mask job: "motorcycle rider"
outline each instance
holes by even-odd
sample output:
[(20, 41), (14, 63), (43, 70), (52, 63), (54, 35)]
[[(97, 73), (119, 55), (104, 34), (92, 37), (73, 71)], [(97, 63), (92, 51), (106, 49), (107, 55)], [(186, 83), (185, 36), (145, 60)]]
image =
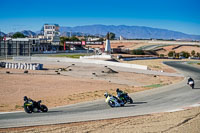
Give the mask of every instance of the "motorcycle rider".
[(24, 101), (26, 101), (24, 102), (29, 101), (33, 102), (34, 101), (26, 96), (24, 96)]
[(107, 99), (108, 96), (108, 93), (106, 93), (108, 92), (104, 93), (104, 95)]
[(127, 103), (127, 102), (132, 104), (133, 102), (132, 98), (128, 96), (129, 95), (125, 92), (124, 92), (118, 88), (116, 89), (117, 95), (117, 96), (119, 99), (125, 103)]
[(193, 82), (192, 87), (193, 90), (194, 86), (194, 80), (190, 77), (189, 76), (187, 84), (189, 85), (190, 82)]
[(119, 97), (121, 97), (122, 96), (124, 92), (118, 88), (116, 90), (118, 98)]
[(119, 98), (126, 96), (124, 95), (126, 95), (123, 91), (118, 88), (116, 89), (117, 95), (117, 96), (121, 102), (126, 103), (126, 102)]
[(187, 83), (188, 85), (190, 81), (191, 83), (191, 80), (194, 84), (194, 80), (190, 77), (188, 77), (188, 82)]
[(37, 101), (31, 100), (33, 99), (26, 97), (28, 96), (24, 96), (24, 102), (25, 100), (24, 105), (24, 109), (26, 113), (39, 112), (43, 111), (41, 112), (47, 112), (48, 111), (48, 107), (47, 109), (46, 105), (41, 104), (43, 105), (39, 104), (41, 103), (41, 100)]
[(38, 104), (39, 103), (35, 101), (30, 98), (29, 98), (26, 96), (24, 96), (24, 101), (27, 102), (33, 102), (33, 105), (37, 106)]
[(29, 101), (28, 97), (26, 96), (24, 96), (24, 101), (26, 101), (24, 102)]

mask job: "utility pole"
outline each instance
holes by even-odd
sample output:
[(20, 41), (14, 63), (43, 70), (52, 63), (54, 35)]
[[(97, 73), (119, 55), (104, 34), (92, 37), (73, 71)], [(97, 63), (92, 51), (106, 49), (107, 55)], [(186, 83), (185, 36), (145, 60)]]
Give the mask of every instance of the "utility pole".
[(30, 39), (29, 41), (29, 58), (30, 62), (31, 60), (30, 51), (31, 53), (30, 48)]
[(4, 40), (5, 44), (5, 48), (6, 56), (6, 62), (7, 60), (7, 53), (8, 49), (7, 46), (7, 42), (8, 41)]

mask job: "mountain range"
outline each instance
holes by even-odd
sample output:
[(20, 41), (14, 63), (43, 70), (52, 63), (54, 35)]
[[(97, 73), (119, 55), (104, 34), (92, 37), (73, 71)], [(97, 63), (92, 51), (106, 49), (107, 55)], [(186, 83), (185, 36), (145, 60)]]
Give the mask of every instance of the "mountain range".
[(116, 37), (122, 36), (128, 39), (168, 39), (181, 39), (196, 40), (200, 40), (200, 35), (193, 35), (187, 34), (180, 32), (164, 29), (154, 28), (142, 26), (131, 26), (121, 25), (117, 26), (111, 25), (88, 25), (84, 26), (68, 27), (60, 27), (60, 30), (61, 34), (65, 32), (78, 32), (90, 34), (94, 35), (96, 34), (105, 35), (109, 32), (111, 32), (115, 33)]
[[(142, 26), (131, 26), (121, 25), (117, 26), (111, 25), (88, 25), (84, 26), (68, 27), (61, 26), (60, 28), (60, 32), (62, 36), (65, 36), (76, 35), (80, 36), (85, 35), (83, 36), (92, 35), (96, 35), (101, 37), (105, 36), (108, 32), (112, 32), (115, 33), (116, 37), (123, 36), (124, 38), (131, 39), (172, 39), (191, 40), (200, 40), (200, 35), (193, 35), (187, 34), (180, 32), (164, 29), (154, 28)], [(22, 33), (26, 36), (35, 36), (40, 33), (39, 31), (35, 32), (33, 32), (29, 30), (24, 30), (20, 32)], [(0, 32), (0, 36), (9, 35), (7, 36), (11, 36), (15, 33), (13, 32), (6, 34), (2, 32)]]
[(2, 37), (6, 35), (5, 33), (1, 32), (0, 31), (0, 36), (2, 36)]
[[(24, 30), (20, 32), (26, 36), (31, 37), (32, 36), (36, 36), (38, 34), (30, 30)], [(0, 36), (6, 36), (4, 35), (8, 36), (12, 36), (15, 32), (11, 32), (7, 34), (3, 33), (5, 32), (0, 32)]]

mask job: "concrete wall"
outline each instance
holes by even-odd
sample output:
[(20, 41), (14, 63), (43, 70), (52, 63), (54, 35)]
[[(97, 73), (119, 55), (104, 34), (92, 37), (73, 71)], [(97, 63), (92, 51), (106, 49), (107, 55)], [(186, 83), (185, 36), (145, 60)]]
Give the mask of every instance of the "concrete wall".
[(80, 59), (93, 59), (98, 58), (111, 59), (113, 57), (110, 55), (94, 55), (90, 56), (80, 56)]
[[(84, 59), (80, 59), (64, 58), (48, 57), (31, 57), (31, 61), (48, 61), (59, 62), (57, 61), (62, 62), (74, 62), (74, 63), (76, 62), (85, 63), (98, 64), (110, 66), (115, 66), (120, 67), (131, 68), (138, 69), (147, 70), (147, 66), (134, 64), (121, 63), (117, 62), (107, 61), (98, 60)], [(12, 58), (16, 61), (19, 59), (16, 57)], [(20, 59), (21, 60), (23, 57), (20, 58)]]

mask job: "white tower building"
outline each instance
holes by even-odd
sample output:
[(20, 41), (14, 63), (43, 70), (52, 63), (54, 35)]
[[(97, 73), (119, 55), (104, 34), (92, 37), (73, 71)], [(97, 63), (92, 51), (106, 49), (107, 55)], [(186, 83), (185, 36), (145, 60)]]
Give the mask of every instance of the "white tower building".
[(108, 39), (107, 38), (106, 43), (105, 52), (110, 54), (111, 52), (110, 40)]
[(109, 38), (109, 34), (108, 32), (106, 41), (105, 52), (108, 54), (112, 53), (111, 52), (111, 47)]
[(54, 42), (59, 41), (60, 31), (59, 33), (59, 28), (60, 28), (58, 24), (44, 24), (43, 29), (44, 27), (43, 32), (43, 34), (44, 38), (45, 38), (49, 41)]

